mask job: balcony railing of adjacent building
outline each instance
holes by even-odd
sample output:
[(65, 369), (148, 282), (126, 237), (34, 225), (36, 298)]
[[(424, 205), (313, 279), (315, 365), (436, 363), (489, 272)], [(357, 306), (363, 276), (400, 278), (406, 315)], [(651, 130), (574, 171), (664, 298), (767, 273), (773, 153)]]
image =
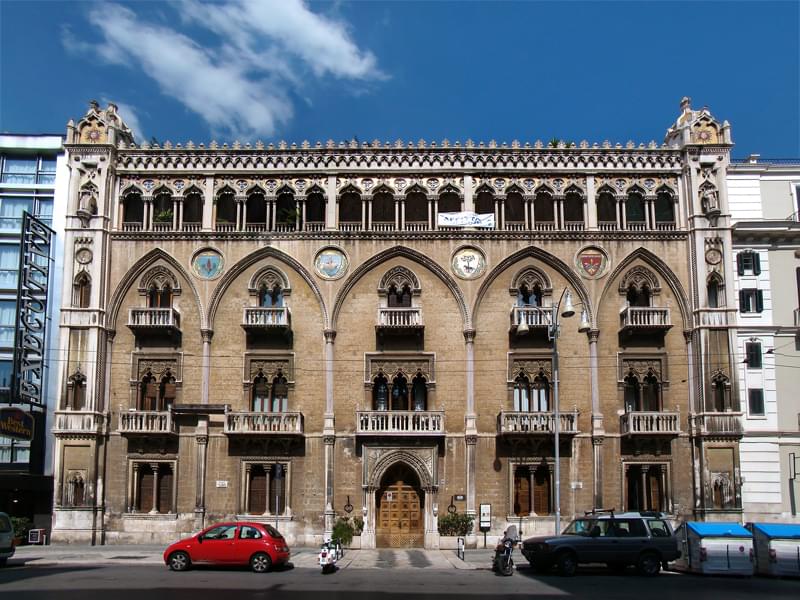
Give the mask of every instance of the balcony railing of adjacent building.
[(291, 329), (291, 314), (288, 307), (244, 307), (242, 327), (249, 330)]
[(168, 435), (177, 434), (177, 429), (171, 410), (163, 411), (149, 411), (131, 410), (129, 411), (120, 413), (119, 426), (119, 432), (123, 434), (137, 434)]
[(623, 435), (676, 435), (680, 434), (680, 414), (676, 412), (632, 411), (620, 416), (620, 430)]
[(800, 328), (800, 308), (796, 308), (793, 310), (794, 320), (794, 327), (799, 328)]
[(128, 327), (134, 331), (140, 331), (175, 330), (179, 330), (179, 322), (180, 314), (173, 308), (134, 308), (129, 310), (129, 314)]
[(304, 431), (303, 415), (299, 412), (237, 412), (231, 411), (226, 407), (224, 427), (224, 433), (228, 435), (270, 435), (274, 436), (287, 435), (303, 435)]
[(511, 308), (510, 319), (510, 330), (516, 330), (524, 321), (529, 329), (540, 329), (547, 328), (550, 323), (554, 323), (555, 307), (541, 307), (519, 306), (515, 306)]
[(420, 328), (424, 327), (421, 307), (393, 308), (378, 308), (376, 327), (389, 329), (398, 328)]
[(742, 412), (727, 412), (725, 413), (699, 413), (694, 416), (695, 431), (697, 435), (707, 436), (730, 437), (740, 437), (743, 433), (743, 426), (741, 420)]
[(395, 436), (437, 436), (444, 435), (444, 411), (357, 411), (356, 416), (356, 433), (360, 435)]
[(64, 410), (54, 412), (55, 421), (52, 431), (53, 434), (88, 435), (101, 435), (106, 433), (107, 423), (107, 415), (103, 413), (95, 411), (75, 410)]
[(701, 309), (697, 311), (699, 326), (714, 327), (725, 327), (735, 323), (735, 316), (729, 319), (728, 310), (723, 308), (717, 309)]
[[(536, 435), (547, 435), (555, 433), (555, 416), (553, 412), (511, 412), (503, 411), (498, 416), (498, 434), (503, 435), (513, 434)], [(578, 411), (573, 411), (559, 412), (559, 434), (573, 435), (578, 433)]]
[(637, 307), (627, 306), (620, 312), (621, 328), (627, 330), (665, 330), (672, 327), (669, 308), (645, 307)]

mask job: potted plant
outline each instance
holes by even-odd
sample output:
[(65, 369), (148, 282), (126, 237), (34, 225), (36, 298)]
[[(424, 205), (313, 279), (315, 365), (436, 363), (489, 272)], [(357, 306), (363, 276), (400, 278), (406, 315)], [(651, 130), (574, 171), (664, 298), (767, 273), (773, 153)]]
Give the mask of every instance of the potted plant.
[(26, 517), (15, 517), (10, 517), (15, 536), (16, 545), (21, 545), (27, 542), (28, 537), (28, 533), (33, 527), (32, 521)]
[(454, 513), (440, 516), (438, 519), (438, 529), (440, 536), (440, 549), (456, 549), (458, 537), (465, 537), (472, 532), (473, 527), (474, 517), (470, 515)]
[(172, 209), (167, 209), (159, 212), (154, 216), (154, 221), (160, 223), (171, 223), (173, 220), (173, 214), (174, 214)]

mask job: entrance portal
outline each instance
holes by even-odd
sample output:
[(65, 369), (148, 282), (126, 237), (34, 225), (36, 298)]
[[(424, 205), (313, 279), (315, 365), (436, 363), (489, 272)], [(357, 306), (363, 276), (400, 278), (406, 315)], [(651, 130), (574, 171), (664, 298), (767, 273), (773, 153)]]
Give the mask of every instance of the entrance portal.
[(397, 464), (390, 468), (384, 476), (376, 499), (377, 503), (376, 543), (377, 547), (405, 548), (414, 547), (422, 547), (424, 542), (424, 497), (420, 488), (418, 478), (412, 469), (403, 464)]

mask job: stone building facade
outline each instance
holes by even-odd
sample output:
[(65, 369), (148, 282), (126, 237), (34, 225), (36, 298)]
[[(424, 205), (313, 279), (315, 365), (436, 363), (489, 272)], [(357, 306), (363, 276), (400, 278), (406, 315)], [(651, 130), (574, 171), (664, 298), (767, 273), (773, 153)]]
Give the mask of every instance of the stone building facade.
[[(56, 432), (54, 540), (111, 542), (167, 541), (220, 519), (244, 516), (276, 523), (292, 543), (314, 543), (331, 530), (336, 518), (361, 516), (361, 546), (439, 546), (437, 519), (449, 512), (476, 514), (480, 505), (491, 505), (492, 535), (514, 521), (526, 533), (553, 531), (556, 511), (566, 517), (596, 507), (661, 510), (704, 518), (741, 513), (738, 442), (741, 435), (734, 363), (733, 294), (725, 173), (732, 143), (729, 126), (685, 101), (663, 144), (431, 143), (174, 144), (136, 144), (114, 108), (95, 105), (66, 132), (70, 188), (62, 330), (62, 427)], [(709, 308), (707, 294), (712, 279), (726, 301)]]

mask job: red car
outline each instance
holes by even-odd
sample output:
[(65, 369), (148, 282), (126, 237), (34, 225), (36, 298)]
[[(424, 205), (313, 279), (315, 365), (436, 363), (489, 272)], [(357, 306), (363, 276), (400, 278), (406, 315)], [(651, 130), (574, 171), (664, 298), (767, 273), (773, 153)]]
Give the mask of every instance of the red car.
[(287, 563), (291, 554), (283, 536), (271, 525), (252, 522), (230, 522), (213, 525), (198, 534), (171, 544), (164, 552), (163, 557), (166, 564), (172, 571), (185, 571), (194, 564), (245, 565), (249, 564), (253, 571), (260, 573), (266, 572), (274, 565)]

